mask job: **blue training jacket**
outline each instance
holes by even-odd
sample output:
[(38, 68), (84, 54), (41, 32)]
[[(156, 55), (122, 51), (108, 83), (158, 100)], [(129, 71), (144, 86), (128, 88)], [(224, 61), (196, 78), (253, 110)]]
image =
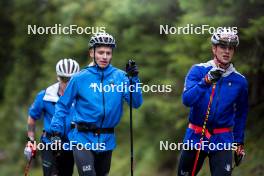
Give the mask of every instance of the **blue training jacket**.
[[(80, 72), (72, 77), (67, 87), (63, 96), (61, 96), (57, 104), (54, 116), (52, 122), (52, 130), (61, 133), (64, 127), (63, 123), (68, 113), (67, 111), (74, 100), (76, 100), (75, 109), (76, 112), (72, 120), (76, 123), (90, 123), (94, 124), (99, 128), (113, 128), (117, 126), (123, 113), (123, 104), (124, 100), (129, 103), (130, 99), (128, 90), (120, 91), (118, 92), (115, 88), (109, 91), (109, 87), (115, 87), (119, 85), (129, 85), (129, 81), (125, 72), (110, 65), (104, 69), (101, 69), (97, 66), (86, 67)], [(103, 144), (104, 146), (99, 148), (97, 147), (90, 147), (91, 150), (100, 151), (112, 150), (116, 147), (115, 134), (104, 134), (96, 135), (91, 132), (80, 132), (75, 128), (72, 136), (70, 140), (82, 144), (95, 144), (99, 145)], [(141, 90), (133, 93), (132, 106), (137, 109), (143, 102), (142, 94)], [(133, 83), (139, 83), (138, 77), (133, 77)], [(103, 91), (99, 91), (100, 85), (107, 88)]]
[[(219, 143), (244, 143), (244, 133), (248, 109), (248, 86), (246, 78), (242, 75), (236, 71), (232, 64), (231, 64), (218, 82), (217, 81), (215, 92), (212, 103), (208, 121), (207, 122), (207, 129), (224, 128), (229, 127), (233, 128), (233, 132), (229, 132), (217, 134), (212, 135), (210, 139), (205, 139), (212, 143), (216, 144)], [(205, 75), (209, 72), (211, 68), (216, 66), (213, 60), (203, 63), (195, 65), (191, 68), (185, 80), (184, 91), (182, 97), (183, 102), (186, 106), (190, 107), (189, 122), (201, 127), (202, 128), (205, 117), (209, 100), (210, 95), (212, 91), (212, 85), (207, 85), (204, 79)], [(192, 140), (196, 143), (200, 141), (201, 134), (195, 134), (193, 129), (188, 128), (185, 135), (184, 142), (187, 142), (187, 140)]]
[[(49, 87), (45, 90), (40, 91), (37, 95), (33, 103), (30, 107), (28, 112), (29, 116), (35, 120), (38, 120), (42, 118), (42, 114), (44, 119), (43, 128), (47, 133), (51, 133), (50, 127), (53, 115), (54, 115), (55, 109), (55, 105), (59, 99), (58, 92), (59, 87), (59, 83), (55, 83)], [(71, 116), (73, 116), (74, 112), (73, 106), (70, 106), (71, 110), (70, 111), (69, 118), (67, 118), (67, 122), (63, 123), (65, 124), (65, 128), (62, 132), (63, 136), (67, 139), (67, 136), (70, 131), (70, 128)], [(46, 137), (42, 136), (41, 141), (47, 143), (51, 141)]]

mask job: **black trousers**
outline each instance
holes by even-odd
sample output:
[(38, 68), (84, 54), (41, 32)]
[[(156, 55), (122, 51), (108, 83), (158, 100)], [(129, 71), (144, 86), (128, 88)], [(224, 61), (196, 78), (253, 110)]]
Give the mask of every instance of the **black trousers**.
[(61, 152), (59, 156), (55, 156), (53, 151), (50, 149), (48, 150), (43, 150), (41, 154), (42, 159), (43, 175), (46, 176), (72, 176), (73, 172), (74, 160), (72, 151), (61, 151)]
[[(197, 175), (201, 168), (206, 157), (209, 157), (209, 162), (211, 174), (213, 176), (231, 176), (232, 170), (232, 151), (230, 150), (224, 150), (222, 151), (218, 151), (207, 153), (208, 152), (201, 151), (199, 157), (196, 169), (195, 175)], [(195, 150), (183, 150), (181, 153), (178, 169), (178, 176), (191, 176), (194, 164), (197, 151)]]
[(86, 149), (80, 150), (79, 150), (76, 148), (74, 148), (73, 151), (74, 158), (77, 166), (78, 172), (80, 176), (107, 176), (109, 173), (111, 164), (112, 152), (112, 151), (99, 152), (95, 152), (90, 150), (84, 150)]

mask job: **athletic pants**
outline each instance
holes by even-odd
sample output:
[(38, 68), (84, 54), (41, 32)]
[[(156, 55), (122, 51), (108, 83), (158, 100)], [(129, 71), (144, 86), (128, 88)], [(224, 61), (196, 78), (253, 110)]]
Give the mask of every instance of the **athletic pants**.
[[(209, 162), (211, 174), (211, 176), (231, 176), (232, 166), (232, 151), (230, 150), (225, 150), (221, 151), (216, 151), (208, 153), (208, 152), (201, 151), (199, 157), (197, 164), (195, 175), (198, 173), (202, 166), (204, 161), (207, 156), (209, 157)], [(191, 176), (194, 164), (197, 151), (196, 150), (192, 150), (186, 151), (188, 150), (183, 150), (181, 153), (178, 170), (178, 176)]]
[(74, 148), (73, 151), (74, 158), (77, 166), (78, 172), (80, 176), (107, 176), (109, 173), (111, 164), (112, 152), (112, 151), (99, 152), (95, 152), (90, 150), (84, 150), (86, 149), (80, 150)]

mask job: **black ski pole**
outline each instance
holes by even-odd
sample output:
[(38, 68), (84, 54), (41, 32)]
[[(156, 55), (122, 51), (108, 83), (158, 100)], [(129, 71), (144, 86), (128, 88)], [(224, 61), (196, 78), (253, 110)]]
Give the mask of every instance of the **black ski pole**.
[[(127, 73), (127, 75), (129, 79), (129, 92), (130, 100), (129, 104), (130, 108), (130, 151), (131, 167), (130, 165), (131, 169), (131, 176), (133, 176), (134, 164), (134, 159), (133, 142), (133, 128), (132, 111), (132, 92), (131, 88), (132, 90), (131, 84), (132, 86), (132, 75), (129, 74), (131, 73)], [(131, 65), (135, 65), (135, 62), (133, 60), (129, 60), (127, 66), (130, 67)]]
[[(130, 133), (131, 149), (131, 176), (133, 176), (134, 163), (134, 159), (133, 146), (133, 128), (132, 113), (132, 92), (130, 89)], [(129, 78), (130, 86), (132, 83), (132, 81), (131, 77)]]

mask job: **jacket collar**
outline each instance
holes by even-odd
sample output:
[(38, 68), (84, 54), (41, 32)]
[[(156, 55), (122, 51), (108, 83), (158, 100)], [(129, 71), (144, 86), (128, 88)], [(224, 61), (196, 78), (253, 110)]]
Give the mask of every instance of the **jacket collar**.
[[(229, 76), (231, 73), (236, 72), (236, 70), (232, 63), (231, 63), (224, 73), (223, 74), (222, 76), (225, 77)], [(207, 62), (208, 64), (209, 65), (213, 67), (217, 67), (214, 61), (215, 60), (211, 60)]]
[(117, 68), (113, 67), (110, 63), (106, 68), (102, 69), (97, 66), (97, 65), (92, 66), (88, 66), (84, 68), (95, 74), (100, 74), (100, 76), (103, 72), (105, 77), (106, 76), (112, 73), (112, 72)]
[(55, 103), (57, 102), (59, 98), (58, 94), (59, 86), (59, 82), (56, 83), (50, 86), (46, 89), (45, 94), (43, 98), (44, 101), (55, 102)]

